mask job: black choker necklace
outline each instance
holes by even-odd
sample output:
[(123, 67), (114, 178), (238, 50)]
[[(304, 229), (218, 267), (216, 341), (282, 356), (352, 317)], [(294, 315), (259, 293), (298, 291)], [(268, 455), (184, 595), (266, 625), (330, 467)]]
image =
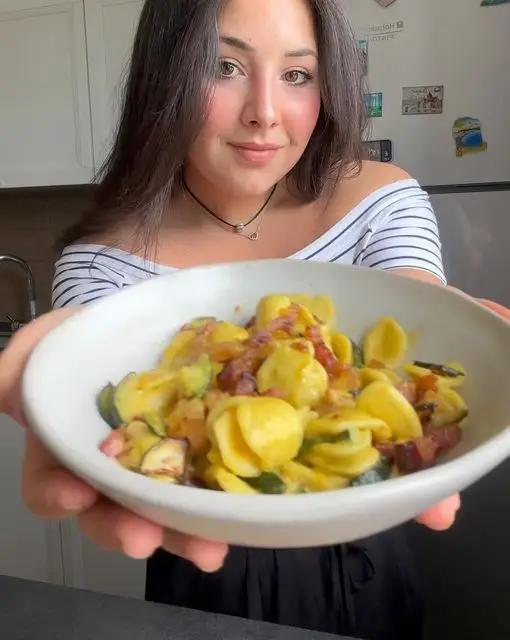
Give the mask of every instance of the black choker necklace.
[[(228, 227), (233, 233), (242, 234), (245, 229), (259, 218), (265, 210), (276, 190), (277, 185), (274, 186), (268, 198), (258, 212), (248, 221), (244, 223), (233, 224), (225, 220), (216, 214), (199, 199), (191, 190), (188, 186), (185, 180), (183, 180), (184, 187), (190, 196), (204, 209), (213, 217), (218, 221)], [(258, 240), (259, 237), (260, 223), (257, 230), (247, 236), (242, 236), (252, 240)]]

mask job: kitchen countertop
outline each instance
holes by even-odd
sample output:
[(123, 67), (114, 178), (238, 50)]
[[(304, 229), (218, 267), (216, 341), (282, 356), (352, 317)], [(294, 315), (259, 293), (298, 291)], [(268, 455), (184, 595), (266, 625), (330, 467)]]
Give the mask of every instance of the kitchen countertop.
[(336, 636), (212, 614), (125, 598), (0, 576), (0, 637), (11, 640), (139, 640), (350, 640)]

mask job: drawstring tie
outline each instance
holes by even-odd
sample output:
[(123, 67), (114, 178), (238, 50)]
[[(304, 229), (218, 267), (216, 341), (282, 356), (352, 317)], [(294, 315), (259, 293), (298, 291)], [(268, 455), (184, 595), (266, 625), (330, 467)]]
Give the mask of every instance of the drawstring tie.
[(334, 594), (339, 598), (335, 600), (342, 605), (342, 617), (346, 615), (346, 620), (343, 620), (348, 627), (348, 633), (354, 633), (356, 625), (356, 614), (354, 598), (354, 594), (358, 593), (375, 577), (375, 566), (368, 553), (367, 548), (362, 545), (353, 543), (339, 545), (336, 552), (339, 554), (338, 563), (334, 563), (335, 571), (338, 575), (333, 576), (335, 585), (341, 585), (342, 594)]

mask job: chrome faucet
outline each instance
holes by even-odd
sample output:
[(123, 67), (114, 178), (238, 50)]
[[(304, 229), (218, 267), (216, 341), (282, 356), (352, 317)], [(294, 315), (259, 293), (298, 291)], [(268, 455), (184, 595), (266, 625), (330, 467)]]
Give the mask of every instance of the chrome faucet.
[[(36, 318), (36, 310), (35, 287), (33, 274), (31, 269), (27, 262), (18, 256), (6, 254), (8, 255), (0, 255), (0, 262), (6, 261), (14, 263), (20, 266), (24, 271), (26, 275), (28, 305), (30, 321)], [(22, 326), (22, 322), (18, 322), (7, 316), (11, 323), (11, 327), (13, 332)]]

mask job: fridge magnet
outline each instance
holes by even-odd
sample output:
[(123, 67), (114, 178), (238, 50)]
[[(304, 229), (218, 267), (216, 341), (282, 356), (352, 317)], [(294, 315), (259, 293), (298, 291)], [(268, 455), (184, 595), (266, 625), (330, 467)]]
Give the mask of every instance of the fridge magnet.
[(358, 40), (358, 47), (362, 68), (364, 76), (368, 74), (368, 47), (369, 45), (368, 40)]
[(389, 6), (395, 2), (397, 0), (376, 0), (376, 2), (384, 8), (388, 7)]
[(463, 117), (457, 119), (453, 126), (453, 135), (456, 146), (456, 156), (461, 157), (468, 153), (472, 153), (483, 152), (487, 150), (488, 145), (483, 139), (480, 119), (472, 117)]
[(416, 115), (439, 114), (443, 113), (444, 89), (443, 85), (429, 86), (403, 87), (402, 112), (403, 115)]
[(369, 160), (381, 162), (391, 162), (393, 158), (393, 150), (392, 141), (387, 139), (382, 140), (371, 140), (363, 143), (364, 153), (365, 157)]
[(393, 40), (399, 37), (405, 31), (405, 24), (403, 20), (396, 20), (382, 23), (383, 24), (373, 24), (366, 27), (365, 32), (365, 36), (372, 42), (383, 42)]
[(492, 6), (510, 3), (510, 0), (482, 0), (481, 5), (482, 6)]
[(370, 93), (365, 95), (365, 99), (368, 111), (368, 115), (373, 118), (382, 117), (383, 113), (383, 93)]

